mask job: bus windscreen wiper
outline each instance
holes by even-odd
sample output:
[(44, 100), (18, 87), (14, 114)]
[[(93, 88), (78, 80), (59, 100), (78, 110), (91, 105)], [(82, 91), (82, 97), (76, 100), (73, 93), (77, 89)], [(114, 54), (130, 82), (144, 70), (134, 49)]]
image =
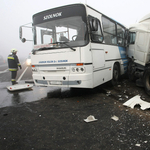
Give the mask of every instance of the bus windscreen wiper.
[(41, 47), (43, 48), (39, 48), (38, 50), (42, 50), (53, 49), (55, 47)]
[[(62, 41), (61, 42), (49, 43), (50, 44), (58, 44), (56, 45), (60, 44), (64, 44), (65, 45), (74, 51), (76, 51), (76, 49), (73, 49), (70, 45), (66, 44), (69, 42)], [(43, 48), (39, 48), (38, 50), (34, 50), (37, 51), (46, 50), (50, 49), (54, 49), (56, 47), (41, 47)]]
[(71, 46), (67, 44), (69, 42), (62, 41), (60, 42), (52, 43), (55, 44), (64, 44), (65, 45), (74, 51), (75, 51), (77, 50), (71, 47)]
[(48, 50), (49, 49), (54, 49), (54, 47), (44, 47), (37, 49), (33, 49), (32, 52), (34, 55), (36, 51)]

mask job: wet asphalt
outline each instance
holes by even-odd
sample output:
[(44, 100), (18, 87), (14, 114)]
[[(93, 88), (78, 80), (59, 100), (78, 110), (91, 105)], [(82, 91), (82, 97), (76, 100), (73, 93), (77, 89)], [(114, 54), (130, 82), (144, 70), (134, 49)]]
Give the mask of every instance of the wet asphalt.
[[(145, 101), (150, 102), (150, 97), (145, 92), (143, 88), (136, 87), (135, 82), (130, 82), (124, 77), (118, 85), (113, 87), (108, 83), (93, 89), (76, 89), (52, 87), (34, 87), (31, 89), (13, 92), (9, 92), (6, 87), (11, 83), (3, 78), (9, 76), (8, 72), (4, 74), (0, 74), (0, 79), (2, 79), (0, 83), (0, 149), (5, 150), (108, 150), (127, 150), (131, 149), (136, 150), (146, 150), (150, 149), (150, 113), (149, 109), (144, 111), (140, 109), (140, 106), (137, 106), (133, 109), (123, 106), (122, 104), (134, 96), (139, 94)], [(92, 115), (98, 120), (93, 122), (87, 123), (83, 120)], [(21, 83), (31, 79), (30, 68), (29, 71), (20, 82)], [(110, 118), (114, 115), (118, 117), (118, 122)]]

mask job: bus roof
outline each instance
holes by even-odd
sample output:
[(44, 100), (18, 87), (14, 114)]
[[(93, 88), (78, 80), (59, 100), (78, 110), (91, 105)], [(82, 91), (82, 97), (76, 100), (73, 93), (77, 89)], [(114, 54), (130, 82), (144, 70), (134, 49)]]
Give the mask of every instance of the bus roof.
[(126, 28), (128, 28), (126, 26), (120, 23), (114, 19), (111, 18), (102, 13), (97, 10), (86, 4), (79, 3), (75, 3), (75, 4), (66, 5), (54, 8), (42, 11), (33, 15), (33, 18), (38, 15), (40, 15), (47, 12), (51, 10), (51, 11), (54, 10), (63, 8), (73, 6), (73, 5), (75, 6), (79, 5), (77, 6), (81, 5), (80, 6), (90, 7), (88, 8), (92, 9), (97, 12), (110, 19), (120, 25)]

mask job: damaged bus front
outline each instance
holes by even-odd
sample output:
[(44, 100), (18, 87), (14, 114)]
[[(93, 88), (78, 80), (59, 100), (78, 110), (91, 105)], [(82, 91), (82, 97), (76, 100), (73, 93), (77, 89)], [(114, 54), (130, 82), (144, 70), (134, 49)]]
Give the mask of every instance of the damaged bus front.
[(84, 64), (85, 66), (85, 58), (81, 58), (82, 53), (83, 49), (89, 49), (87, 45), (89, 41), (87, 32), (87, 26), (86, 13), (84, 5), (76, 4), (78, 5), (73, 5), (65, 7), (62, 7), (45, 11), (34, 15), (33, 18), (34, 45), (34, 49), (32, 53), (33, 53), (31, 57), (32, 61), (33, 78), (36, 85), (56, 86), (54, 85), (67, 87), (69, 86), (73, 87), (80, 86), (84, 87), (91, 86), (90, 82), (86, 82), (91, 78), (88, 73), (88, 69), (86, 70)]

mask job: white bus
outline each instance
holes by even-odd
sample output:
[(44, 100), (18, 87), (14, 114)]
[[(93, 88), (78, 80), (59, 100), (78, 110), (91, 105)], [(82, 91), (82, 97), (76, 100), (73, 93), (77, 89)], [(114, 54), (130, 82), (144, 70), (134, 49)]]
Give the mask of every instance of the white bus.
[[(93, 88), (111, 80), (113, 84), (117, 83), (120, 76), (126, 72), (127, 68), (126, 45), (126, 35), (127, 31), (126, 27), (96, 10), (87, 5), (81, 4), (71, 4), (73, 5), (64, 6), (44, 11), (33, 15), (33, 22), (32, 26), (33, 30), (33, 37), (34, 45), (31, 57), (32, 69), (32, 74), (35, 85), (40, 86), (55, 86), (64, 87), (87, 88)], [(25, 39), (20, 36), (24, 43)]]

